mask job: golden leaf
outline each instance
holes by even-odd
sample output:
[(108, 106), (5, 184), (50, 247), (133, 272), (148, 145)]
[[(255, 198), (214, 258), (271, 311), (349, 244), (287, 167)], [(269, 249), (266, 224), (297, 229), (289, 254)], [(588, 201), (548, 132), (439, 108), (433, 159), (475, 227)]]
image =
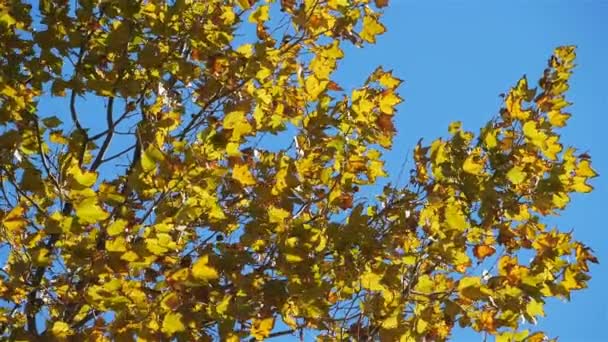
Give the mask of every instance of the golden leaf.
[(224, 128), (232, 130), (232, 139), (237, 142), (241, 137), (253, 131), (253, 128), (247, 119), (247, 113), (243, 110), (235, 110), (230, 112), (224, 117), (223, 124)]
[(571, 115), (569, 114), (554, 110), (547, 113), (547, 116), (551, 125), (558, 127), (563, 127), (566, 125), (566, 121), (568, 120)]
[(596, 177), (598, 175), (595, 170), (592, 169), (591, 165), (589, 160), (584, 160), (580, 161), (576, 168), (576, 175), (578, 176), (590, 178)]
[(195, 262), (192, 267), (192, 275), (197, 279), (202, 280), (206, 282), (217, 279), (219, 277), (218, 273), (215, 268), (214, 268), (208, 264), (208, 256), (204, 255)]
[(283, 209), (275, 207), (276, 206), (270, 206), (269, 210), (268, 208), (269, 221), (273, 223), (283, 223), (285, 219), (287, 219), (291, 214), (287, 211)]
[(570, 185), (570, 189), (577, 192), (584, 193), (588, 193), (592, 191), (593, 187), (587, 184), (586, 183), (586, 177), (585, 177), (576, 176), (571, 178), (572, 184)]
[(118, 235), (124, 232), (126, 227), (128, 223), (126, 220), (122, 219), (118, 219), (110, 224), (107, 229), (107, 232), (109, 236), (113, 236)]
[(368, 290), (373, 291), (383, 291), (386, 289), (385, 288), (381, 283), (382, 276), (369, 270), (362, 274), (361, 277), (361, 283), (362, 287)]
[(24, 207), (20, 206), (16, 206), (4, 217), (2, 221), (2, 225), (12, 234), (18, 234), (26, 227), (27, 223), (25, 216), (25, 211)]
[(394, 107), (398, 104), (402, 102), (402, 99), (391, 90), (390, 90), (383, 92), (379, 100), (379, 107), (382, 112), (390, 115), (394, 113)]
[(182, 332), (186, 330), (186, 328), (182, 320), (183, 317), (181, 313), (174, 312), (170, 312), (165, 315), (162, 324), (161, 331), (167, 335), (167, 336), (171, 336), (178, 332)]
[(64, 339), (74, 333), (68, 324), (62, 321), (55, 321), (51, 329), (51, 333), (56, 337), (62, 339)]
[(458, 291), (461, 296), (468, 299), (472, 300), (476, 300), (484, 297), (484, 293), (481, 288), (482, 286), (480, 278), (476, 277), (463, 277), (458, 284)]
[(523, 172), (523, 168), (519, 166), (514, 166), (507, 174), (507, 178), (512, 184), (517, 185), (521, 184), (526, 178), (526, 174)]
[(68, 171), (73, 179), (79, 184), (85, 187), (89, 187), (93, 186), (96, 182), (98, 174), (95, 172), (83, 170), (77, 165), (75, 163)]
[(249, 22), (256, 24), (262, 24), (270, 19), (269, 12), (269, 6), (267, 5), (261, 5), (252, 12), (249, 17)]
[(478, 150), (475, 150), (468, 156), (463, 165), (463, 170), (468, 173), (475, 175), (484, 175), (484, 170), (485, 162), (484, 158), (481, 158), (479, 154), (480, 154)]
[(445, 220), (449, 228), (458, 230), (462, 231), (468, 227), (467, 218), (462, 212), (458, 205), (452, 202), (449, 202), (445, 210)]
[(232, 178), (233, 178), (243, 185), (248, 186), (256, 184), (256, 181), (251, 173), (247, 164), (236, 164), (233, 169)]
[(92, 197), (78, 202), (74, 205), (76, 215), (81, 223), (95, 223), (107, 219), (109, 215), (104, 209), (100, 207), (96, 198)]
[(262, 340), (269, 336), (274, 326), (274, 321), (275, 321), (274, 317), (267, 317), (269, 318), (258, 319), (254, 319), (252, 323), (252, 327), (250, 333), (256, 340)]
[(360, 34), (361, 39), (369, 43), (376, 43), (376, 36), (385, 32), (386, 28), (380, 23), (378, 21), (373, 15), (366, 15), (363, 19), (363, 26), (362, 30)]

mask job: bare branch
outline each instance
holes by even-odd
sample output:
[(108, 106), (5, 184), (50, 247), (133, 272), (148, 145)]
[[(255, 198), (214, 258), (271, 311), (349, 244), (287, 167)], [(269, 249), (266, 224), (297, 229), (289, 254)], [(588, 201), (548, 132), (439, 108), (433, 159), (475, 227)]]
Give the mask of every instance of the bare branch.
[(124, 155), (130, 151), (136, 148), (136, 144), (133, 144), (133, 145), (111, 156), (102, 160), (102, 163), (104, 163), (115, 159), (120, 157)]

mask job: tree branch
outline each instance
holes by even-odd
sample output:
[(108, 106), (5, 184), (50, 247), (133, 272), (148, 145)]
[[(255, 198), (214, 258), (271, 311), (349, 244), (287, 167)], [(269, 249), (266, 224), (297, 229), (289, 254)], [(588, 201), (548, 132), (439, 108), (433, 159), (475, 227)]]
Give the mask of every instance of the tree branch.
[(91, 171), (95, 171), (102, 164), (104, 156), (110, 144), (114, 134), (114, 128), (113, 113), (114, 101), (115, 97), (111, 96), (108, 101), (106, 115), (106, 119), (108, 130), (108, 132), (103, 142), (97, 155), (90, 168)]

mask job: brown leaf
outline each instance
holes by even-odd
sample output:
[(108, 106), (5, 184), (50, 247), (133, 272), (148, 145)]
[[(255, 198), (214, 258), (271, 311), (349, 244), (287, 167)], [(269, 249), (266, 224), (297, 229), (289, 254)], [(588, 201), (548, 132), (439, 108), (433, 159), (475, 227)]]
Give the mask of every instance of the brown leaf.
[(378, 8), (382, 8), (388, 6), (389, 2), (389, 0), (375, 0), (375, 4)]
[(327, 89), (333, 91), (343, 91), (343, 87), (342, 89), (337, 83), (333, 81), (329, 81), (328, 86), (327, 84)]
[(380, 114), (377, 119), (376, 122), (377, 125), (383, 133), (388, 134), (396, 132), (396, 130), (391, 115), (384, 114)]

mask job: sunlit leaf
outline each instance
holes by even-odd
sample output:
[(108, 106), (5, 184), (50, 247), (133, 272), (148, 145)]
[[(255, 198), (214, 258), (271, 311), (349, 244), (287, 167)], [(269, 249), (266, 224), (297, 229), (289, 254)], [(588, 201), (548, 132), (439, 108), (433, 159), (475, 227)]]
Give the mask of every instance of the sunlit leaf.
[(185, 331), (186, 328), (182, 320), (183, 318), (181, 313), (170, 312), (165, 315), (163, 320), (161, 329), (166, 335), (171, 336), (179, 332)]

